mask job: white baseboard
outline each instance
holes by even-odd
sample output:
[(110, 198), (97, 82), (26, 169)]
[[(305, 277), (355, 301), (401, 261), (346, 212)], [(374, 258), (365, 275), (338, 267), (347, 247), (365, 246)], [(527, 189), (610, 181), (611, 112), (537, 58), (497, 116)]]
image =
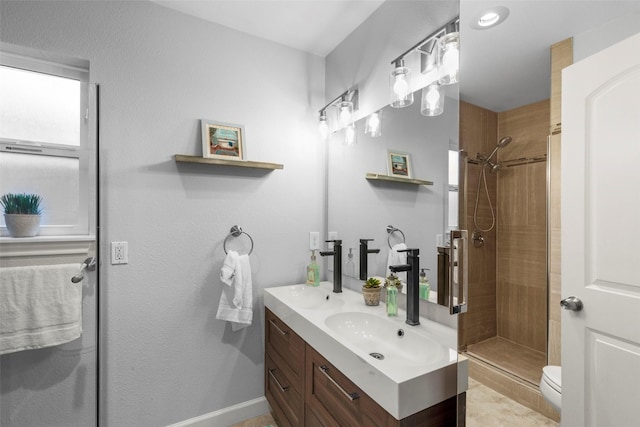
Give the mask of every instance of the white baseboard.
[(228, 427), (234, 424), (269, 413), (270, 409), (269, 405), (265, 397), (261, 397), (256, 399), (228, 407), (196, 417), (173, 424), (166, 427)]

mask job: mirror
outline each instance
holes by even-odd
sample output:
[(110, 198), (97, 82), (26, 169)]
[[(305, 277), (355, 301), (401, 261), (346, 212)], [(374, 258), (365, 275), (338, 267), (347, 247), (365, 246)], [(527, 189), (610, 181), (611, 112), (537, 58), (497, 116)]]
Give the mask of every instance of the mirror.
[[(391, 246), (403, 242), (410, 248), (418, 248), (420, 252), (420, 269), (424, 268), (433, 291), (436, 286), (437, 247), (449, 226), (448, 214), (449, 174), (449, 150), (457, 150), (458, 120), (457, 85), (447, 86), (444, 114), (434, 117), (426, 117), (420, 114), (420, 91), (414, 94), (416, 101), (409, 107), (397, 109), (386, 106), (382, 111), (382, 136), (373, 138), (364, 134), (365, 118), (356, 123), (356, 144), (351, 146), (344, 145), (344, 131), (335, 132), (328, 143), (328, 232), (335, 231), (343, 243), (343, 284), (355, 290), (360, 290), (359, 265), (359, 251), (360, 239), (374, 239), (368, 243), (369, 249), (380, 249), (379, 253), (369, 253), (367, 277), (378, 276), (387, 277), (387, 262)], [(411, 178), (430, 181), (433, 185), (422, 185), (403, 182), (390, 182), (365, 178), (368, 173), (389, 176), (388, 156), (389, 150), (408, 154)], [(401, 231), (386, 233), (389, 224)]]

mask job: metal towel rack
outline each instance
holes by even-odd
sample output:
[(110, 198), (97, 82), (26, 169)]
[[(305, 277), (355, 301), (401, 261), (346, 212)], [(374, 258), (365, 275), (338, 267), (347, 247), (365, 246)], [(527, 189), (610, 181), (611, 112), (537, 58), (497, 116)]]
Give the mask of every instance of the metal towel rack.
[(242, 230), (242, 228), (237, 225), (234, 225), (230, 230), (230, 232), (226, 237), (223, 243), (223, 247), (225, 254), (228, 254), (226, 246), (228, 240), (232, 237), (238, 237), (243, 234), (245, 234), (249, 239), (251, 243), (251, 247), (248, 253), (249, 255), (253, 252), (254, 243), (252, 238), (249, 234)]
[(386, 230), (388, 234), (388, 245), (391, 250), (392, 246), (390, 242), (390, 239), (393, 233), (398, 232), (402, 235), (402, 243), (406, 243), (406, 238), (403, 232), (399, 229), (391, 225), (386, 226)]
[(71, 278), (71, 283), (77, 283), (81, 282), (84, 278), (84, 271), (91, 271), (89, 272), (95, 271), (97, 262), (95, 257), (89, 257), (84, 260), (79, 273)]

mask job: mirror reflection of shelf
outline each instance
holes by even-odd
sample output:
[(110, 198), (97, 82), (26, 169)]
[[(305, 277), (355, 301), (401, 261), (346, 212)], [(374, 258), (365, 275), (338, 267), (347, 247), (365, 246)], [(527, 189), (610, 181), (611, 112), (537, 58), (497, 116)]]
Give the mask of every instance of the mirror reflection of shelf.
[(433, 185), (432, 181), (423, 180), (419, 179), (407, 178), (385, 175), (387, 174), (370, 173), (366, 173), (366, 180), (379, 181), (394, 182), (399, 183), (417, 185)]
[(267, 169), (271, 170), (282, 169), (285, 167), (281, 164), (264, 162), (260, 162), (244, 160), (229, 160), (213, 158), (207, 158), (196, 156), (176, 154), (174, 157), (176, 162), (189, 163), (194, 163), (215, 165), (224, 166), (229, 166), (260, 169)]

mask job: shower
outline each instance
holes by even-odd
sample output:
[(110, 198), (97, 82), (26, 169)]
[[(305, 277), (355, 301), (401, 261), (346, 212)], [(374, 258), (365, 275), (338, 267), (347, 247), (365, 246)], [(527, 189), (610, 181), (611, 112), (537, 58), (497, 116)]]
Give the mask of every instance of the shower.
[[(496, 173), (501, 169), (501, 165), (496, 160), (495, 163), (491, 160), (498, 150), (506, 146), (513, 141), (509, 135), (500, 139), (493, 151), (486, 158), (480, 154), (477, 155), (477, 159), (481, 166), (480, 175), (478, 181), (473, 217), (475, 229), (472, 235), (472, 238), (476, 247), (480, 247), (484, 245), (484, 238), (482, 233), (491, 231), (495, 226), (496, 219), (489, 193), (486, 180), (486, 167), (488, 167), (491, 172)], [(482, 183), (483, 184), (491, 215), (491, 224), (488, 228), (484, 229), (478, 225), (477, 213), (481, 189)]]

